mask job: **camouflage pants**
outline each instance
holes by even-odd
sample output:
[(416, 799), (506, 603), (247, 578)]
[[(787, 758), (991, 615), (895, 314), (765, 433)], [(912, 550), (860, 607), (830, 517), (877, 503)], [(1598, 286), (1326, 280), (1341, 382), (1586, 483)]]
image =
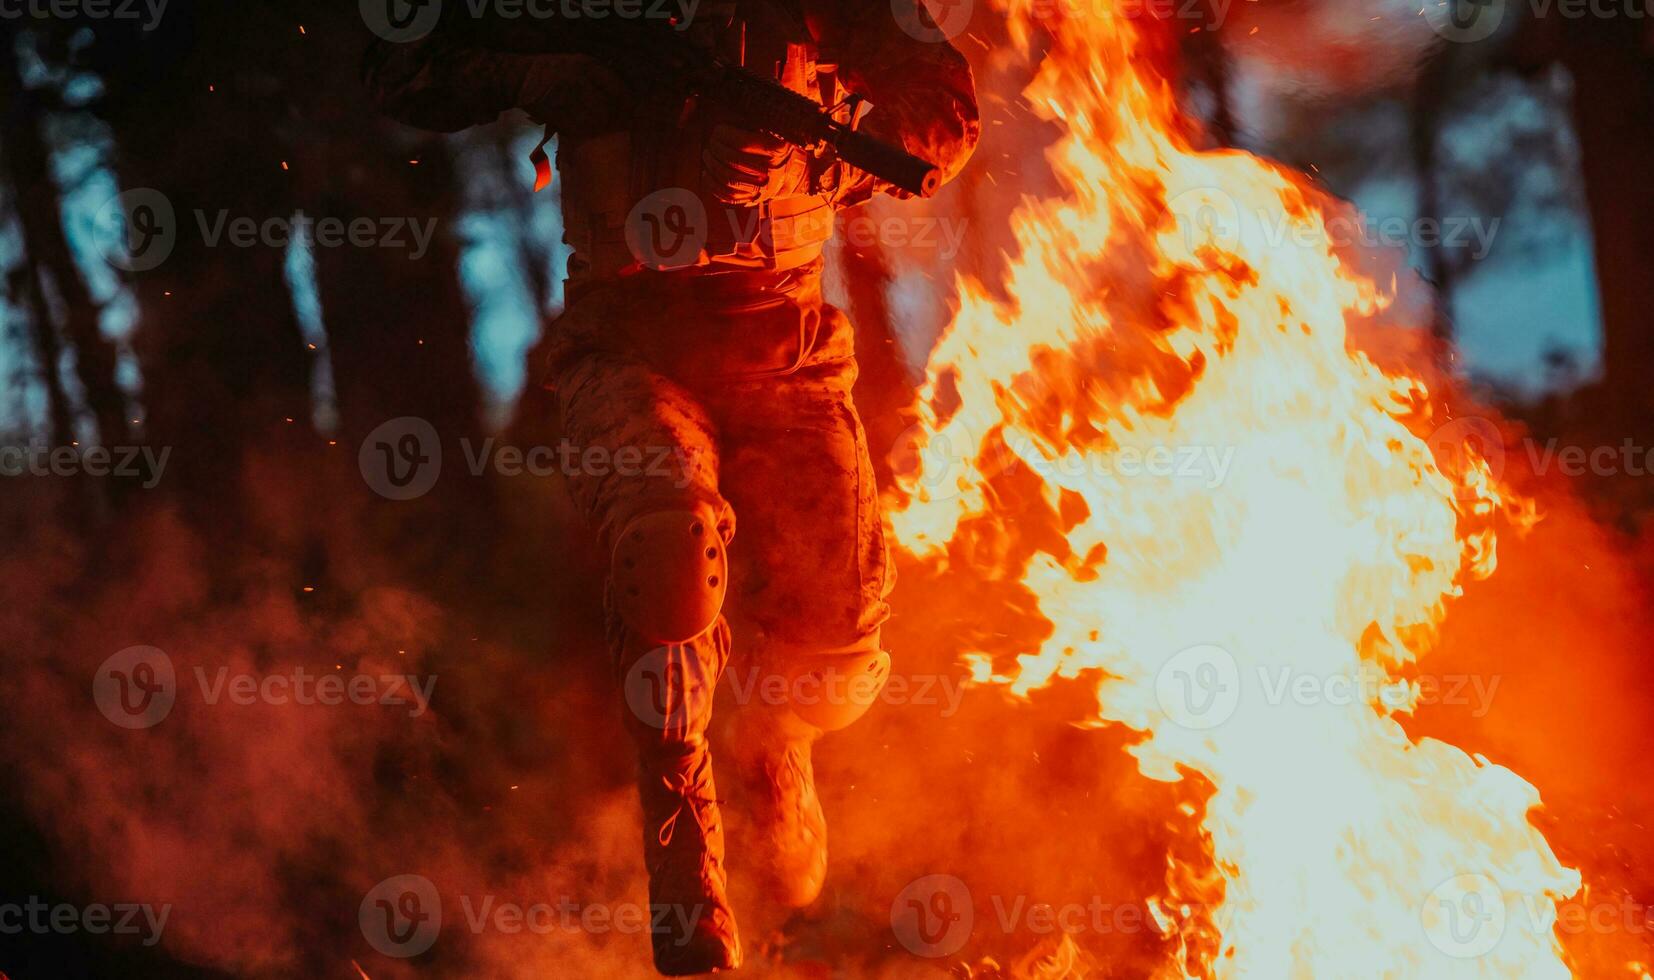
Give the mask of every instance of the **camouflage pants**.
[[(785, 274), (697, 277), (688, 287), (663, 276), (594, 287), (577, 295), (552, 329), (551, 384), (556, 391), (566, 437), (597, 465), (576, 467), (569, 489), (606, 549), (631, 516), (653, 510), (708, 504), (728, 545), (731, 567), (725, 617), (693, 643), (721, 648), (703, 651), (721, 665), (728, 656), (731, 623), (747, 652), (770, 664), (792, 652), (813, 653), (861, 647), (875, 636), (886, 617), (892, 576), (865, 434), (850, 397), (856, 374), (852, 328), (844, 314), (821, 300), (819, 265)], [(610, 641), (620, 668), (643, 654), (611, 609)]]

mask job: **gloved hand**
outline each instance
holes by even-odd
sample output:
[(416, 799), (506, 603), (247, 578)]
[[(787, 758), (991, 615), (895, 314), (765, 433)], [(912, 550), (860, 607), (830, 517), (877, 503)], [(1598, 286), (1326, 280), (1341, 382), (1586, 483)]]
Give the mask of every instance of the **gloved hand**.
[(707, 191), (718, 200), (731, 205), (752, 206), (774, 198), (803, 192), (808, 182), (809, 156), (792, 145), (769, 135), (749, 131), (725, 124), (718, 124), (712, 131), (703, 152), (703, 166)]

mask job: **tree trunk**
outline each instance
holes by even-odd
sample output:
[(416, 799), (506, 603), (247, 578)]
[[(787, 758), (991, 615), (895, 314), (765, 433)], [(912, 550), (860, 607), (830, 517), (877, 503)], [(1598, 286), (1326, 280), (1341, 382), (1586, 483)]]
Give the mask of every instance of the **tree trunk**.
[(339, 412), (338, 439), (353, 450), (384, 422), (405, 417), (421, 418), (435, 429), (443, 451), (442, 475), (428, 495), (403, 505), (382, 529), (408, 570), (477, 581), (486, 566), (494, 518), (489, 481), (466, 471), (464, 449), (481, 443), (483, 414), (481, 391), (471, 351), (472, 317), (460, 277), (461, 219), (466, 209), (452, 148), (454, 137), (412, 131), (380, 115), (361, 84), (357, 70), (369, 36), (354, 5), (300, 4), (310, 45), (292, 49), (304, 58), (289, 97), (305, 137), (295, 160), (297, 201), (308, 218), (368, 229), (373, 247), (313, 245), (317, 289)]
[(265, 240), (240, 245), (230, 236), (228, 222), (249, 218), (261, 224), (292, 215), (294, 204), (280, 131), (286, 121), (273, 61), (288, 32), (265, 5), (176, 0), (151, 32), (126, 21), (108, 21), (94, 54), (109, 91), (106, 107), (116, 149), (115, 170), (124, 190), (147, 188), (164, 195), (173, 213), (174, 244), (164, 262), (130, 277), (141, 315), (133, 338), (143, 379), (144, 439), (172, 450), (165, 485), (180, 496), (194, 516), (210, 525), (242, 514), (241, 464), (248, 453), (299, 439), (309, 419), (309, 368), (285, 275), (285, 250)]
[(1237, 129), (1230, 97), (1231, 61), (1220, 30), (1220, 19), (1209, 9), (1207, 24), (1182, 36), (1182, 54), (1184, 65), (1184, 82), (1198, 84), (1206, 91), (1211, 103), (1205, 120), (1209, 137), (1219, 146), (1228, 147), (1236, 145)]
[(73, 438), (73, 409), (64, 390), (60, 373), (64, 339), (70, 347), (85, 400), (96, 426), (95, 442), (105, 446), (121, 445), (128, 440), (126, 399), (115, 381), (115, 349), (99, 332), (99, 312), (69, 247), (63, 226), (60, 191), (51, 177), (51, 153), (42, 128), (45, 114), (38, 94), (25, 90), (16, 58), (15, 43), (0, 53), (0, 96), (4, 101), (3, 137), (7, 175), (13, 188), (26, 265), (33, 334), (51, 402), (53, 439), (62, 444)]
[(1603, 357), (1606, 406), (1621, 419), (1645, 421), (1654, 415), (1654, 331), (1648, 318), (1654, 307), (1654, 275), (1649, 272), (1649, 257), (1654, 251), (1654, 184), (1648, 180), (1648, 161), (1654, 157), (1654, 62), (1644, 38), (1645, 20), (1619, 17), (1572, 20), (1566, 27), (1565, 62), (1575, 78), (1575, 119), (1581, 145), (1586, 197), (1591, 219), (1604, 334)]
[[(1416, 217), (1421, 222), (1439, 222), (1441, 214), (1439, 167), (1439, 133), (1450, 80), (1455, 66), (1457, 45), (1446, 42), (1437, 46), (1420, 70), (1410, 109), (1410, 144), (1416, 189)], [(1432, 328), (1437, 338), (1444, 341), (1452, 338), (1452, 312), (1455, 265), (1440, 240), (1421, 247), (1425, 277), (1435, 288)]]
[(73, 413), (60, 375), (61, 345), (36, 273), (32, 259), (25, 257), (23, 265), (9, 277), (9, 288), (12, 294), (27, 297), (29, 340), (40, 369), (39, 374), (47, 396), (47, 436), (50, 446), (68, 446), (74, 439)]

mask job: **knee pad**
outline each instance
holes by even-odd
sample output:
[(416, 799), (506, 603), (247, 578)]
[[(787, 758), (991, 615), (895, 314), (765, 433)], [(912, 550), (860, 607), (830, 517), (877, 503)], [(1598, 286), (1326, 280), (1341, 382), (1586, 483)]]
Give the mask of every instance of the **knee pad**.
[(847, 727), (868, 712), (889, 680), (891, 665), (890, 654), (878, 648), (876, 635), (870, 643), (857, 649), (797, 654), (789, 657), (787, 671), (789, 707), (796, 716), (823, 732), (837, 731)]
[(717, 621), (727, 590), (727, 556), (723, 539), (707, 514), (696, 509), (652, 511), (633, 518), (616, 537), (611, 566), (611, 588), (616, 609), (622, 621), (649, 643), (657, 645), (683, 643), (702, 634)]

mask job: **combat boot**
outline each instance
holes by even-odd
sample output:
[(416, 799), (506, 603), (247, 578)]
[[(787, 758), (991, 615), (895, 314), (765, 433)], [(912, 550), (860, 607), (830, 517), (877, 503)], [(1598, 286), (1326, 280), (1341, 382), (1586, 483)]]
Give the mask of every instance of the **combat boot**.
[(812, 746), (823, 733), (843, 730), (867, 712), (889, 679), (891, 662), (875, 631), (850, 647), (809, 653), (771, 654), (768, 669), (785, 677), (789, 704), (748, 704), (738, 715), (736, 739), (744, 790), (756, 828), (750, 835), (767, 892), (775, 901), (793, 909), (813, 904), (823, 888), (827, 864), (827, 826), (814, 779)]
[(815, 786), (811, 748), (822, 732), (787, 711), (748, 706), (742, 713), (751, 717), (738, 727), (743, 795), (752, 824), (750, 839), (742, 844), (752, 849), (752, 860), (767, 896), (788, 908), (803, 908), (814, 902), (822, 890), (827, 870), (827, 832), (824, 812)]
[(695, 735), (686, 742), (644, 750), (640, 759), (639, 788), (644, 816), (645, 858), (648, 870), (653, 954), (657, 971), (668, 976), (687, 976), (738, 968), (741, 961), (741, 947), (735, 919), (728, 901), (723, 832), (710, 755), (704, 735)]

